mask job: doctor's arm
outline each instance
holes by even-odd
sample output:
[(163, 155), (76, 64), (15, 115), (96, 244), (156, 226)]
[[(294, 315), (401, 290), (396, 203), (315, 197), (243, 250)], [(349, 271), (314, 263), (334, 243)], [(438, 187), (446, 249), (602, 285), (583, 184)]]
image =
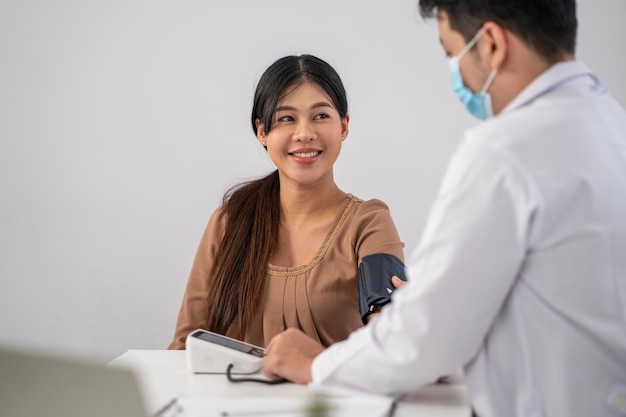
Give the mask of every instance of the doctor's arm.
[(471, 360), (478, 352), (491, 326), (513, 285), (525, 256), (531, 219), (535, 208), (535, 198), (527, 178), (516, 163), (494, 148), (466, 144), (459, 151), (451, 163), (430, 215), (419, 246), (408, 263), (409, 282), (394, 293), (393, 300), (368, 326), (353, 333), (348, 340), (331, 346), (315, 358), (312, 365), (313, 383), (388, 394), (407, 393), (454, 371)]

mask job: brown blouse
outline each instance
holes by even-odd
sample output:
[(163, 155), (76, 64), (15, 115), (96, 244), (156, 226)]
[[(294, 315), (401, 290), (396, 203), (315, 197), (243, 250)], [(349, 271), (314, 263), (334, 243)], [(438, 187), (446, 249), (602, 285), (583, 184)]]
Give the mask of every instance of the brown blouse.
[[(404, 262), (403, 247), (387, 206), (380, 200), (363, 201), (348, 194), (343, 208), (337, 215), (334, 228), (329, 231), (324, 244), (310, 263), (297, 267), (285, 267), (269, 264), (264, 305), (245, 335), (244, 341), (260, 346), (266, 346), (273, 336), (290, 327), (297, 327), (326, 346), (346, 338), (353, 331), (362, 326), (358, 305), (358, 267), (363, 256), (378, 253), (392, 254)], [(209, 271), (215, 261), (214, 256), (219, 241), (224, 235), (225, 217), (219, 208), (211, 217), (200, 243), (189, 278), (179, 314), (174, 337), (168, 349), (185, 349), (185, 337), (192, 331), (206, 326), (206, 298), (212, 284), (208, 281)], [(226, 335), (233, 333), (231, 328)]]

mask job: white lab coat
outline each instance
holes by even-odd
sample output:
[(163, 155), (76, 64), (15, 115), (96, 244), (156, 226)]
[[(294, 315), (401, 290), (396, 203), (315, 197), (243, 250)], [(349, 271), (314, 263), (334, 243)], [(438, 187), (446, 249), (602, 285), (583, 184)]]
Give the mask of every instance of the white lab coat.
[(372, 392), (397, 394), (412, 391), (464, 366), (473, 409), (480, 417), (583, 416), (617, 416), (626, 414), (626, 114), (581, 62), (557, 63), (532, 83), (494, 119), (469, 130), (448, 168), (419, 245), (406, 267), (411, 281), (393, 294), (393, 302), (369, 325), (319, 355), (312, 364), (313, 385), (349, 387)]

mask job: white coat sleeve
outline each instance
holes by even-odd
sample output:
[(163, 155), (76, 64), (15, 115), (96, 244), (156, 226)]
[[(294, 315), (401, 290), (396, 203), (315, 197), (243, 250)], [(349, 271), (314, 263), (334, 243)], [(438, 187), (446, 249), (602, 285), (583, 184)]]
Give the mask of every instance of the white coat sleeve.
[(407, 266), (410, 282), (393, 293), (392, 302), (367, 326), (353, 333), (347, 340), (331, 346), (315, 359), (312, 367), (313, 387), (335, 386), (384, 394), (403, 394), (414, 390), (454, 371), (471, 360), (477, 353), (492, 323), (513, 285), (524, 258), (530, 226), (538, 202), (530, 180), (512, 157), (494, 147), (466, 140), (451, 161), (438, 196), (432, 208), (419, 246), (413, 254)]

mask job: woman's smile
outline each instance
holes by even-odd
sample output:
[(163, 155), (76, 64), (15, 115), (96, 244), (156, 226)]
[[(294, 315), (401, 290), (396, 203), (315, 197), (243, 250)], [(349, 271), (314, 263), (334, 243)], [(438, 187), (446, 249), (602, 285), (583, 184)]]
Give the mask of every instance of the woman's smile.
[(288, 153), (292, 158), (295, 162), (303, 164), (311, 164), (318, 160), (320, 155), (322, 154), (322, 151), (317, 149), (300, 149)]

